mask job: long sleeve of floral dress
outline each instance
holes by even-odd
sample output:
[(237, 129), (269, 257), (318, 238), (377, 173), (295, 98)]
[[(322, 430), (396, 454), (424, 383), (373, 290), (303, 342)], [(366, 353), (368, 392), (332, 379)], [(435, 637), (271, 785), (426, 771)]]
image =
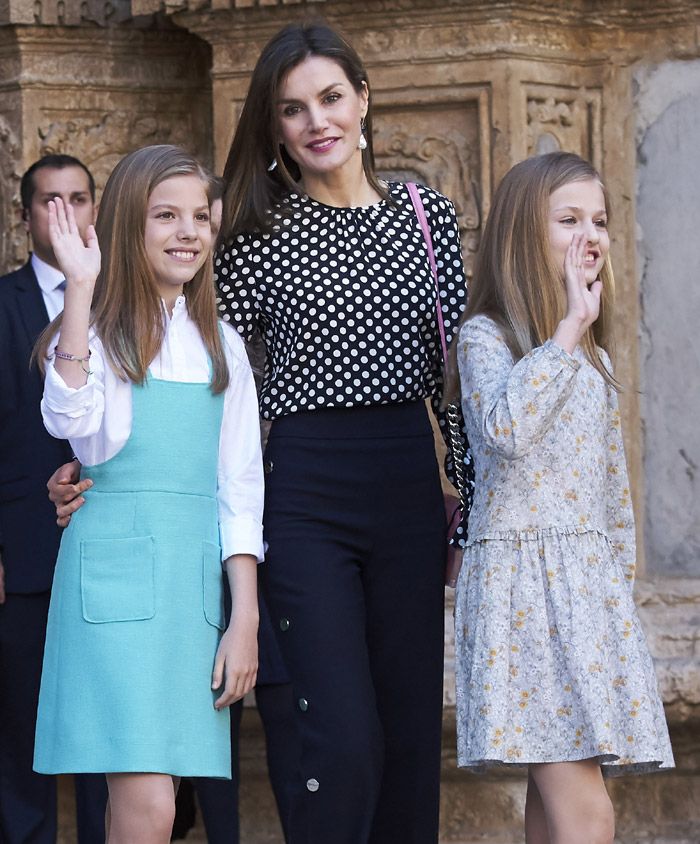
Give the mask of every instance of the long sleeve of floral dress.
[[(608, 384), (609, 418), (605, 438), (607, 450), (606, 476), (608, 489), (607, 494), (608, 535), (616, 555), (627, 580), (632, 584), (634, 580), (636, 568), (636, 547), (635, 528), (629, 481), (627, 471), (618, 398), (616, 390)], [(608, 371), (612, 373), (612, 365), (606, 353), (601, 351), (602, 360)]]
[(458, 349), (462, 388), (462, 403), (465, 416), (469, 416), (473, 428), (479, 430), (485, 446), (508, 459), (515, 459), (523, 455), (544, 436), (560, 413), (572, 390), (580, 365), (577, 360), (551, 341), (535, 349), (516, 363), (496, 323), (485, 317), (474, 317), (462, 327)]

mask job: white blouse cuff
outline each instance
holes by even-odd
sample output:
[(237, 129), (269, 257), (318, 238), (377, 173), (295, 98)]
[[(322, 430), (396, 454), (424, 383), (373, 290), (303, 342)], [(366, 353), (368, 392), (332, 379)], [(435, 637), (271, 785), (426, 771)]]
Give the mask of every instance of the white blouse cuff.
[(262, 526), (260, 522), (251, 517), (245, 516), (238, 516), (220, 522), (219, 528), (222, 551), (222, 563), (231, 556), (237, 554), (249, 554), (255, 556), (259, 563), (264, 560), (264, 548), (262, 536)]
[(98, 393), (95, 380), (90, 378), (83, 387), (75, 388), (67, 386), (51, 362), (46, 369), (43, 400), (44, 406), (50, 411), (73, 418), (78, 418), (92, 412), (98, 403)]

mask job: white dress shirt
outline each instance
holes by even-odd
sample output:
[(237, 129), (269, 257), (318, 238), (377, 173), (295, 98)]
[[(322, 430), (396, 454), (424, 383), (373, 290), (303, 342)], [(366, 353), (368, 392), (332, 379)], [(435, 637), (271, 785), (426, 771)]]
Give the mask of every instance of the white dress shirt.
[[(235, 330), (223, 324), (223, 339), (231, 381), (225, 392), (224, 407), (219, 446), (217, 494), (222, 555), (223, 560), (234, 554), (251, 554), (263, 560), (262, 519), (264, 491), (257, 398), (252, 374), (243, 343)], [(130, 436), (132, 416), (131, 382), (121, 380), (107, 363), (101, 340), (90, 330), (90, 374), (86, 385), (77, 389), (68, 387), (55, 369), (53, 359), (47, 361), (46, 377), (41, 408), (45, 426), (52, 436), (69, 440), (75, 455), (86, 466), (102, 463), (118, 453)], [(172, 317), (166, 316), (166, 334), (161, 349), (148, 369), (152, 376), (162, 380), (205, 383), (210, 380), (209, 357), (197, 327), (188, 315), (185, 296), (177, 298)], [(167, 449), (167, 433), (163, 434), (163, 447)]]
[(40, 288), (50, 322), (64, 309), (64, 284), (65, 279), (63, 273), (32, 254), (31, 259), (31, 265)]

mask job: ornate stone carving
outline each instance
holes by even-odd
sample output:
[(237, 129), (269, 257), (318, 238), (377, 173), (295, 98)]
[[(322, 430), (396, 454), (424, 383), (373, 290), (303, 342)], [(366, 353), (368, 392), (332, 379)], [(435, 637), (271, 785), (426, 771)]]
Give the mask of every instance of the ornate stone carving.
[(21, 175), (21, 145), (11, 126), (4, 117), (0, 116), (0, 214), (5, 223), (0, 230), (0, 273), (4, 273), (18, 266), (24, 258), (26, 238), (21, 225), (19, 213), (21, 205), (19, 194), (19, 186)]
[(533, 84), (525, 86), (527, 121), (527, 155), (549, 152), (560, 149), (574, 152), (588, 159), (599, 169), (602, 165), (601, 91), (597, 89), (575, 88)]
[(479, 145), (478, 108), (476, 102), (444, 104), (441, 108), (412, 106), (405, 109), (376, 109), (374, 132), (374, 150), (378, 168), (383, 177), (418, 181), (433, 187), (446, 195), (454, 202), (460, 223), (465, 261), (469, 273), (478, 244), (481, 225), (481, 198), (479, 194), (481, 157)]
[(0, 23), (75, 26), (85, 23), (97, 24), (102, 27), (121, 23), (131, 18), (131, 0), (9, 0), (3, 9), (0, 5)]
[(99, 188), (103, 187), (113, 167), (122, 156), (139, 147), (155, 143), (175, 143), (190, 149), (196, 154), (201, 151), (192, 148), (193, 137), (190, 125), (185, 121), (167, 120), (167, 115), (139, 115), (120, 110), (99, 115), (89, 114), (76, 114), (67, 120), (49, 120), (38, 128), (38, 132), (41, 139), (40, 151), (42, 155), (55, 152), (69, 152), (84, 161), (91, 170)]

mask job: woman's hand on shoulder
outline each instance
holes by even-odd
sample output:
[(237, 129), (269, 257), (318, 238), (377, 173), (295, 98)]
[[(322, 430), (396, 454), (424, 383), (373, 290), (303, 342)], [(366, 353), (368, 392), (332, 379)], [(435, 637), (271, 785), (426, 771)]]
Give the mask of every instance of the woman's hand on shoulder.
[(598, 319), (602, 289), (602, 282), (598, 279), (589, 285), (585, 275), (585, 256), (588, 242), (585, 234), (574, 235), (567, 251), (564, 264), (567, 299), (567, 313), (557, 328), (553, 337), (554, 342), (571, 355), (586, 331)]
[(73, 208), (70, 204), (66, 205), (59, 196), (49, 202), (49, 237), (54, 253), (68, 285), (87, 290), (91, 293), (101, 265), (101, 256), (94, 225), (88, 226), (84, 243), (77, 225)]
[(47, 483), (47, 487), (50, 501), (55, 505), (58, 525), (65, 528), (69, 524), (72, 514), (82, 507), (86, 500), (81, 495), (93, 485), (93, 481), (89, 479), (80, 480), (80, 473), (81, 465), (76, 459), (63, 465), (53, 473)]

